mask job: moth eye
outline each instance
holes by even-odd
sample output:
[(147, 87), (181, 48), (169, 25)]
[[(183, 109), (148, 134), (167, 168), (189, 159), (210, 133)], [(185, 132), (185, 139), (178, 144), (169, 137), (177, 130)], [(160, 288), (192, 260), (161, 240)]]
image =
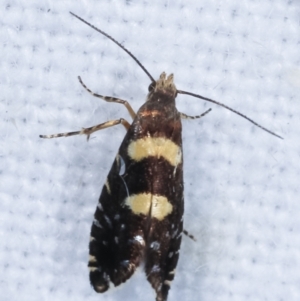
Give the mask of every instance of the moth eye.
[(157, 83), (153, 82), (149, 85), (148, 90), (150, 92), (152, 92), (154, 89), (156, 85), (156, 84)]

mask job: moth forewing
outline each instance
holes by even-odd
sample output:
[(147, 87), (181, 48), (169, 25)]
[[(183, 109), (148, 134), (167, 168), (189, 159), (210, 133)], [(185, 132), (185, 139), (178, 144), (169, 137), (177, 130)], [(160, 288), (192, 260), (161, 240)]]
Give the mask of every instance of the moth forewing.
[(108, 290), (110, 280), (114, 285), (118, 285), (128, 279), (143, 260), (145, 264), (145, 270), (147, 278), (155, 290), (157, 295), (156, 300), (166, 300), (171, 281), (173, 280), (178, 259), (182, 231), (183, 197), (182, 152), (181, 129), (181, 117), (175, 106), (176, 89), (173, 83), (173, 75), (167, 76), (163, 73), (149, 94), (147, 100), (138, 111), (122, 143), (102, 191), (95, 214), (95, 221), (92, 227), (90, 246), (90, 280), (96, 291), (100, 292)]

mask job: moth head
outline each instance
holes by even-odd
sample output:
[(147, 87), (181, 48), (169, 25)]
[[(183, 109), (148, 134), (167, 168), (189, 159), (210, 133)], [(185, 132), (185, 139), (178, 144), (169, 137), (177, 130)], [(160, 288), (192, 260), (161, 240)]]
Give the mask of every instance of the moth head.
[(148, 89), (150, 93), (153, 92), (161, 92), (169, 95), (173, 97), (176, 97), (177, 93), (177, 90), (175, 85), (173, 81), (174, 77), (173, 73), (172, 75), (171, 73), (168, 77), (164, 71), (160, 76), (160, 77), (157, 81), (153, 82), (150, 84)]

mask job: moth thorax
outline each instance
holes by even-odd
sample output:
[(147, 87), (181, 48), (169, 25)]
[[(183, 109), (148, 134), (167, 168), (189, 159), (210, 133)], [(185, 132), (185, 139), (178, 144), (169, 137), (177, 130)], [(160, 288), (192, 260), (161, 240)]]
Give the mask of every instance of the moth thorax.
[(155, 91), (161, 91), (171, 95), (175, 97), (177, 90), (175, 85), (173, 81), (175, 75), (171, 74), (167, 77), (165, 72), (163, 72), (160, 76), (160, 77), (156, 82)]

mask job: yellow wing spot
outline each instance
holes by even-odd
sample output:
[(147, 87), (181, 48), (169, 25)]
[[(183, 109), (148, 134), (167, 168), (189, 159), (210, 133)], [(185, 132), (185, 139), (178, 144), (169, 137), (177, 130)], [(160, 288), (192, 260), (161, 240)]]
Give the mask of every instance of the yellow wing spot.
[(143, 194), (134, 195), (130, 196), (125, 199), (125, 204), (136, 214), (141, 214), (148, 215), (150, 211), (151, 201), (152, 194), (151, 194), (141, 193)]
[(179, 146), (169, 139), (161, 137), (156, 138), (150, 137), (144, 137), (144, 138), (133, 141), (129, 144), (128, 149), (128, 154), (132, 159), (136, 161), (140, 161), (145, 158), (152, 156), (159, 158), (162, 157), (166, 159), (171, 165), (176, 167), (178, 164), (182, 162), (182, 156), (181, 147)]
[(158, 220), (162, 220), (168, 215), (172, 212), (173, 207), (166, 197), (154, 195), (152, 199), (151, 214), (151, 216), (157, 218)]
[(130, 196), (125, 199), (125, 204), (131, 209), (134, 214), (138, 214), (149, 215), (159, 220), (162, 220), (168, 215), (172, 212), (173, 207), (166, 197), (157, 195), (153, 195), (149, 193), (143, 193), (139, 194)]

